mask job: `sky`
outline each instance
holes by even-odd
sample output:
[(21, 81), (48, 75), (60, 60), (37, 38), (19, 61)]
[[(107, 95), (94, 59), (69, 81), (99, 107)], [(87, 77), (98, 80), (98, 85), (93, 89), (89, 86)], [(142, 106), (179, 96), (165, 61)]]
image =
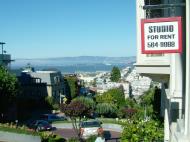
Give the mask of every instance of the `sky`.
[(136, 56), (136, 22), (135, 0), (0, 0), (0, 41), (7, 43), (3, 46), (7, 52), (12, 55), (12, 58), (46, 58), (53, 57), (88, 56), (102, 56), (117, 57)]

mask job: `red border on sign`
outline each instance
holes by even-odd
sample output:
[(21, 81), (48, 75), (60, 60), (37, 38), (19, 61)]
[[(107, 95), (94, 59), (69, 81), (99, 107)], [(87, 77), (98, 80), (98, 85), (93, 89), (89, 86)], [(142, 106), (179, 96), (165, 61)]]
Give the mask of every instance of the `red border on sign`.
[[(141, 19), (141, 50), (142, 54), (154, 54), (169, 53), (182, 53), (182, 18), (180, 17), (169, 17), (167, 18), (163, 18), (147, 19)], [(178, 23), (178, 38), (179, 36), (178, 43), (179, 43), (178, 47), (179, 47), (178, 49), (170, 50), (145, 50), (145, 47), (144, 26), (145, 23), (153, 23), (168, 22), (175, 22), (177, 21)]]

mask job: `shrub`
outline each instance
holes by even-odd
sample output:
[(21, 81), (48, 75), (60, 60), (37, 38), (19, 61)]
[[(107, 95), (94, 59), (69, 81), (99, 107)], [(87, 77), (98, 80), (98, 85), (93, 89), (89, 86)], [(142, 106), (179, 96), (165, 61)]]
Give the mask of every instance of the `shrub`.
[(95, 142), (95, 141), (97, 137), (98, 136), (93, 135), (91, 136), (87, 139), (86, 138), (86, 142)]
[(66, 141), (68, 142), (80, 142), (78, 138), (71, 138)]
[(87, 107), (91, 109), (94, 109), (95, 107), (95, 103), (93, 99), (91, 98), (86, 97), (82, 96), (80, 97), (78, 97), (73, 100), (74, 101), (79, 101), (85, 105)]
[(120, 108), (117, 114), (118, 117), (121, 118), (131, 118), (137, 113), (137, 109), (131, 108), (130, 108), (122, 107), (124, 108)]
[(56, 103), (56, 101), (53, 97), (49, 97), (49, 96), (45, 98), (46, 103), (48, 104), (51, 109), (58, 110), (59, 109), (59, 105), (57, 101)]
[(151, 120), (147, 121), (143, 121), (133, 119), (125, 122), (124, 127), (122, 134), (121, 140), (124, 142), (132, 142), (130, 141), (137, 142), (142, 141), (146, 142), (155, 141), (162, 141), (163, 139), (164, 134), (163, 130), (163, 126), (162, 125), (161, 126), (159, 121)]
[(97, 105), (96, 109), (96, 113), (99, 113), (97, 114), (105, 116), (110, 117), (115, 117), (116, 116), (117, 108), (114, 104), (105, 103), (101, 103)]
[(63, 142), (67, 141), (63, 138), (57, 135), (53, 135), (55, 136), (49, 138), (48, 141), (49, 142)]
[(96, 102), (99, 103), (110, 103), (110, 104), (114, 103), (117, 107), (117, 108), (125, 106), (126, 102), (125, 104), (125, 99), (123, 89), (119, 88), (115, 88), (111, 89), (101, 95), (97, 95), (96, 98)]
[(42, 141), (43, 142), (64, 142), (67, 141), (63, 138), (59, 136), (54, 134), (51, 132), (44, 132), (40, 133), (40, 134)]

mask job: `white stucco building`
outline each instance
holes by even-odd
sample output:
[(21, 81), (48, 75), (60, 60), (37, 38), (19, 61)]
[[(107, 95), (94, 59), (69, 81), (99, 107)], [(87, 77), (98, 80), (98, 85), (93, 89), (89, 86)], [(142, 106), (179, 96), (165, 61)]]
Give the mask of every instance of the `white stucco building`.
[[(190, 44), (190, 27), (190, 13), (189, 8), (190, 4), (189, 0), (136, 0), (136, 4), (137, 42), (137, 61), (135, 65), (138, 73), (150, 77), (154, 80), (159, 82), (162, 84), (161, 99), (161, 114), (164, 118), (164, 141), (177, 142), (190, 142), (190, 80)], [(141, 41), (142, 41), (141, 32), (141, 19), (148, 19), (164, 17), (174, 17), (178, 16), (182, 17), (182, 38), (183, 36), (182, 45), (183, 50), (181, 54), (177, 53), (163, 54), (142, 54)]]

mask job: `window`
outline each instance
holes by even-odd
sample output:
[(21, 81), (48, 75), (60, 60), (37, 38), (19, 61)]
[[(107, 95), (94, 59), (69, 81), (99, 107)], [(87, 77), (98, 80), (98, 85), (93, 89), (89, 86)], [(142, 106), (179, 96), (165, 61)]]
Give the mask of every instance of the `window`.
[(61, 83), (60, 82), (60, 77), (59, 76), (55, 76), (54, 79), (55, 84)]
[[(158, 18), (163, 16), (162, 11), (161, 9), (150, 9), (152, 10), (148, 9), (146, 11), (146, 18)], [(161, 0), (145, 0), (145, 5), (155, 5), (162, 4)]]

